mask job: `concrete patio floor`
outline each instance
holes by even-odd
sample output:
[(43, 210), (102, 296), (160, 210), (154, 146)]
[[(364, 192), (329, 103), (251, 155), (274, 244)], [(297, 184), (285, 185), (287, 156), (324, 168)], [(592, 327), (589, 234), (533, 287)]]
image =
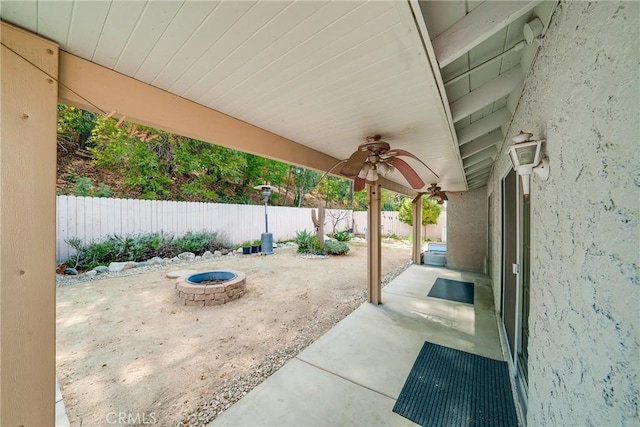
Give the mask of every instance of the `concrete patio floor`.
[[(457, 271), (420, 265), (412, 265), (383, 289), (382, 306), (364, 304), (212, 422), (211, 426), (408, 426), (414, 423), (392, 412), (396, 400), (421, 348), (426, 341), (503, 361), (490, 281), (484, 274)], [(438, 277), (475, 283), (474, 305), (427, 297), (431, 287)]]

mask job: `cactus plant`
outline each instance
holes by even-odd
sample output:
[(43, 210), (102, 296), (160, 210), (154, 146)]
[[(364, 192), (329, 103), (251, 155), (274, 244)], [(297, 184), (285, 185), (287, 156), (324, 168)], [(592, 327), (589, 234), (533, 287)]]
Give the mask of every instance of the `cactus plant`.
[(316, 209), (312, 209), (311, 214), (313, 223), (316, 228), (318, 240), (321, 252), (324, 248), (324, 231), (325, 213), (325, 209), (322, 205), (322, 201), (319, 199), (318, 204), (317, 213)]

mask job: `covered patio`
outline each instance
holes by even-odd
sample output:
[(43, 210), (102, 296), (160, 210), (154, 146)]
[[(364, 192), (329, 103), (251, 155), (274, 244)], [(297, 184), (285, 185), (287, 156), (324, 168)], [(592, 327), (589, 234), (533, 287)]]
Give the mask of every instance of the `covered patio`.
[[(2, 42), (0, 88), (0, 425), (53, 425), (55, 410), (55, 235), (56, 105), (60, 102), (167, 131), (324, 172), (351, 156), (369, 136), (379, 134), (398, 152), (410, 152), (417, 158), (405, 157), (419, 179), (397, 172), (368, 176), (368, 305), (363, 307), (265, 384), (286, 395), (287, 370), (304, 369), (344, 391), (346, 387), (369, 398), (354, 423), (373, 412), (377, 402), (388, 409), (422, 341), (428, 340), (507, 361), (522, 422), (534, 425), (637, 425), (640, 369), (638, 252), (640, 215), (638, 100), (640, 96), (639, 2), (476, 1), (130, 1), (8, 1), (2, 1), (0, 29)], [(472, 311), (424, 298), (432, 271), (416, 265), (382, 293), (380, 266), (380, 190), (384, 188), (413, 198), (416, 219), (431, 184), (438, 184), (449, 196), (447, 267), (472, 274), (482, 298)], [(546, 180), (534, 174), (522, 181), (507, 154), (520, 130), (533, 134), (550, 171)], [(413, 227), (413, 261), (420, 263), (420, 227)], [(358, 330), (363, 350), (352, 358), (355, 348), (343, 339)], [(252, 415), (240, 405), (218, 421)], [(301, 421), (273, 412), (273, 423)], [(316, 416), (333, 422), (331, 415), (316, 407)], [(398, 421), (386, 411), (381, 423)], [(382, 347), (382, 343), (397, 345), (400, 351)], [(248, 398), (261, 400), (261, 388)]]
[[(493, 305), (490, 279), (485, 274), (457, 271), (442, 268), (413, 265), (382, 290), (383, 305), (364, 304), (216, 419), (210, 426), (238, 426), (242, 425), (285, 426), (318, 425), (407, 426), (416, 424), (392, 411), (413, 364), (425, 341), (498, 360), (504, 360), (499, 336), (497, 319)], [(427, 296), (434, 282), (439, 277), (474, 283), (475, 297), (472, 305)]]

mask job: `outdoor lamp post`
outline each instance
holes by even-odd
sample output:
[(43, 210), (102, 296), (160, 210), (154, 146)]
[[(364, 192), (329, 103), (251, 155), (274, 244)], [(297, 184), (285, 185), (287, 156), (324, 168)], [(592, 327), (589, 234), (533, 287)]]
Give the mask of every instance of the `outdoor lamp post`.
[(261, 238), (261, 253), (264, 255), (273, 254), (273, 237), (271, 233), (269, 233), (268, 226), (268, 213), (267, 209), (268, 203), (269, 198), (275, 188), (268, 184), (257, 186), (253, 188), (260, 191), (263, 197), (265, 209), (265, 233), (262, 233)]
[(512, 139), (515, 144), (509, 148), (509, 154), (514, 169), (522, 178), (523, 191), (524, 197), (529, 197), (530, 191), (530, 176), (533, 171), (544, 180), (548, 179), (549, 173), (549, 164), (546, 158), (541, 159), (541, 147), (543, 140), (530, 140), (532, 133), (524, 133), (522, 131)]

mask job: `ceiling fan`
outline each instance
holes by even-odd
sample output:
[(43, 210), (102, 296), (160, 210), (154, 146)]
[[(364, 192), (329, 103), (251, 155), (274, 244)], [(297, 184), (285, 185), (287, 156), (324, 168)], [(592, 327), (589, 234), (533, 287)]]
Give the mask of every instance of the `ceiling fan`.
[[(444, 202), (448, 200), (447, 192), (441, 189), (442, 188), (435, 183), (432, 183), (427, 189), (426, 194), (429, 194), (428, 198), (434, 200), (439, 204), (443, 204)], [(462, 199), (462, 197), (456, 193), (448, 193), (453, 194)]]
[(351, 155), (342, 168), (340, 172), (343, 176), (354, 177), (354, 191), (359, 191), (365, 187), (365, 181), (374, 182), (381, 176), (385, 176), (395, 170), (399, 171), (409, 183), (413, 189), (419, 189), (424, 187), (425, 183), (410, 165), (398, 157), (402, 156), (410, 157), (418, 161), (423, 165), (437, 178), (439, 178), (437, 174), (416, 156), (406, 150), (398, 149), (392, 149), (388, 143), (381, 140), (381, 135), (371, 135), (366, 138), (366, 143), (361, 144), (355, 152)]

